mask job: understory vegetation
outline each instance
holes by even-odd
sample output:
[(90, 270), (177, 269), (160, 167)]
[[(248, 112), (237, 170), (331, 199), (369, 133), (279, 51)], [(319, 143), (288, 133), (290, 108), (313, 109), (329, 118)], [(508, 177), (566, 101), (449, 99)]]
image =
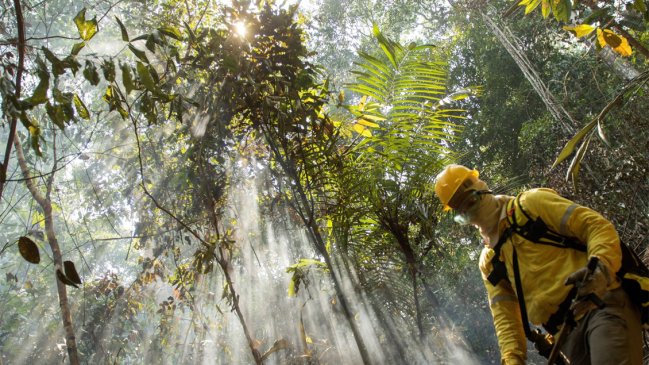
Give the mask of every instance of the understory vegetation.
[[(622, 239), (646, 261), (649, 229), (649, 134), (648, 5), (644, 0), (607, 2), (558, 0), (489, 1), (319, 0), (306, 2), (177, 0), (130, 1), (0, 0), (0, 98), (2, 109), (0, 186), (0, 364), (500, 364), (498, 348), (477, 263), (481, 242), (473, 229), (456, 225), (433, 195), (434, 178), (448, 162), (475, 167), (496, 193), (513, 195), (528, 188), (543, 186), (597, 210), (614, 222)], [(530, 349), (530, 363), (545, 363)]]

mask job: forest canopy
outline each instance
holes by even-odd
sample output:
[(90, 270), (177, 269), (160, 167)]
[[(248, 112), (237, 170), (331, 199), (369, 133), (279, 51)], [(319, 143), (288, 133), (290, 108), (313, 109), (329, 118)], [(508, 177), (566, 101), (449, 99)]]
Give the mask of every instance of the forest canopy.
[[(476, 167), (497, 193), (514, 195), (527, 188), (545, 186), (599, 211), (615, 224), (622, 239), (644, 259), (649, 221), (647, 59), (649, 11), (645, 0), (602, 2), (581, 0), (449, 1), (322, 0), (301, 2), (173, 0), (75, 2), (64, 0), (3, 0), (0, 15), (0, 98), (2, 110), (0, 181), (0, 364), (437, 364), (497, 364), (501, 360), (477, 264), (481, 239), (443, 211), (433, 192), (434, 177), (450, 162)], [(543, 362), (531, 349), (530, 361)]]

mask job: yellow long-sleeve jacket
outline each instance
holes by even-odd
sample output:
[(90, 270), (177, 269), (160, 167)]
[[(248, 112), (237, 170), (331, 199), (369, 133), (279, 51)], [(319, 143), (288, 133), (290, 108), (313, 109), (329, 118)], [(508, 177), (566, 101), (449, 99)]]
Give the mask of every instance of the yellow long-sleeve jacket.
[[(500, 259), (504, 262), (507, 269), (507, 280), (501, 280), (495, 287), (487, 279), (493, 268), (491, 261), (496, 252), (490, 247), (485, 247), (481, 254), (479, 264), (487, 291), (503, 364), (523, 364), (526, 357), (526, 341), (516, 292), (514, 288), (513, 249), (517, 252), (522, 289), (529, 321), (535, 325), (544, 325), (567, 296), (572, 288), (563, 284), (567, 276), (585, 266), (589, 257), (593, 255), (598, 257), (602, 263), (607, 265), (610, 273), (615, 273), (620, 269), (622, 257), (619, 238), (614, 225), (592, 209), (578, 205), (549, 189), (533, 189), (523, 193), (520, 197), (520, 203), (532, 219), (541, 218), (549, 229), (562, 235), (576, 238), (587, 246), (587, 252), (531, 242), (525, 239), (520, 235), (512, 233), (500, 249)], [(506, 215), (512, 216), (514, 206), (514, 197), (508, 197)], [(500, 222), (499, 228), (501, 236), (509, 224), (506, 216)], [(614, 281), (608, 290), (619, 287), (619, 282)], [(523, 214), (516, 213), (517, 218)]]

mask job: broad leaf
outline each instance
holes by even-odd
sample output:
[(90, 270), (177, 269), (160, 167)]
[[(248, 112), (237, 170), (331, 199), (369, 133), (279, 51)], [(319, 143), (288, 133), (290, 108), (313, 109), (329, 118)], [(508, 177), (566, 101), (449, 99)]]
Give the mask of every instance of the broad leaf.
[(96, 34), (98, 30), (98, 26), (97, 22), (96, 17), (90, 20), (86, 20), (85, 16), (86, 10), (84, 7), (74, 18), (74, 23), (76, 24), (80, 37), (85, 41), (89, 40)]
[(83, 102), (77, 94), (74, 94), (73, 99), (73, 100), (75, 107), (78, 116), (83, 119), (88, 120), (90, 119), (90, 115), (88, 110)]
[(71, 53), (71, 55), (75, 56), (85, 47), (86, 43), (85, 41), (81, 41), (83, 42), (76, 43), (73, 47)]
[(131, 44), (129, 44), (129, 49), (133, 52), (135, 56), (139, 58), (142, 62), (149, 63), (149, 61), (147, 57), (145, 52), (138, 49), (134, 46)]
[(137, 62), (137, 66), (136, 67), (138, 74), (139, 77), (146, 89), (152, 92), (156, 91), (155, 83), (153, 78), (149, 70), (149, 68), (142, 63), (141, 62)]
[(81, 280), (73, 262), (71, 261), (64, 261), (64, 266), (65, 276), (73, 283), (78, 285), (82, 284)]
[(581, 25), (569, 26), (564, 26), (563, 28), (564, 30), (572, 32), (577, 38), (581, 38), (586, 36), (590, 34), (595, 30), (597, 29), (596, 27), (588, 24), (579, 24)]
[(83, 72), (84, 77), (89, 81), (92, 86), (95, 86), (100, 82), (99, 75), (95, 66), (94, 63), (90, 62), (91, 61), (86, 61), (86, 65)]
[(158, 31), (166, 36), (173, 38), (177, 40), (182, 40), (183, 38), (181, 32), (176, 28), (172, 26), (164, 26), (160, 28), (158, 28)]
[(632, 52), (627, 39), (624, 37), (619, 35), (608, 29), (603, 29), (597, 28), (597, 34), (598, 40), (601, 47), (608, 45), (616, 52), (623, 56), (630, 56)]
[(78, 288), (78, 285), (67, 277), (60, 269), (57, 269), (56, 272), (57, 279), (66, 285), (76, 287), (74, 288)]
[(38, 248), (36, 244), (29, 238), (25, 236), (21, 236), (18, 241), (19, 252), (24, 259), (29, 262), (37, 265), (40, 261), (40, 256)]
[(552, 2), (552, 11), (556, 20), (566, 22), (570, 21), (570, 17), (572, 10), (572, 5), (571, 0), (547, 0)]
[(129, 38), (128, 33), (125, 27), (121, 21), (116, 15), (115, 18), (120, 28), (121, 34), (122, 41), (129, 42)]
[(136, 89), (131, 72), (131, 68), (126, 64), (121, 64), (120, 66), (122, 73), (122, 80), (127, 96), (132, 90)]

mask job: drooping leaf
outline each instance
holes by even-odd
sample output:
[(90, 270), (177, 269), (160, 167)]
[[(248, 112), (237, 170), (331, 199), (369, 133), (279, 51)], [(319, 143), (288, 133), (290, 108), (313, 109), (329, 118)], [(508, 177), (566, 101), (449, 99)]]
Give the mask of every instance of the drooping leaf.
[(129, 38), (128, 33), (125, 27), (121, 21), (116, 15), (115, 18), (120, 28), (121, 34), (122, 41), (129, 42)]
[(41, 134), (41, 130), (37, 123), (36, 123), (32, 121), (31, 125), (27, 128), (30, 134), (30, 138), (32, 150), (36, 153), (37, 156), (42, 157), (42, 152), (40, 146)]
[(597, 118), (588, 124), (583, 128), (568, 141), (551, 167), (553, 168), (563, 161), (572, 154), (574, 150), (577, 145), (597, 124)]
[(526, 3), (525, 14), (527, 15), (539, 6), (541, 2), (541, 0), (532, 0)]
[(46, 111), (52, 122), (62, 130), (65, 129), (65, 125), (66, 119), (65, 115), (61, 106), (57, 104), (54, 105), (47, 101), (46, 107)]
[(71, 261), (64, 261), (64, 266), (65, 276), (73, 283), (80, 285), (82, 284), (81, 280), (73, 262)]
[(74, 94), (73, 99), (73, 100), (75, 107), (78, 116), (83, 119), (88, 120), (90, 119), (90, 115), (88, 110), (83, 102), (77, 94)]
[(581, 38), (586, 36), (590, 34), (596, 29), (598, 29), (596, 27), (588, 24), (578, 24), (580, 25), (570, 26), (564, 26), (563, 28), (564, 30), (572, 32), (577, 38)]
[(100, 80), (99, 75), (95, 66), (94, 63), (90, 62), (91, 61), (86, 61), (86, 65), (83, 72), (84, 77), (89, 81), (92, 86), (97, 86)]
[(87, 42), (83, 41), (75, 44), (74, 45), (71, 51), (71, 55), (73, 55), (75, 56), (85, 47), (86, 43)]
[(24, 259), (29, 262), (37, 265), (40, 261), (40, 256), (38, 248), (36, 244), (30, 238), (25, 236), (21, 236), (18, 241), (19, 252)]
[(110, 60), (105, 60), (101, 65), (101, 69), (102, 69), (105, 80), (109, 82), (114, 82), (116, 74), (114, 61)]
[(44, 103), (48, 100), (47, 93), (49, 86), (49, 73), (45, 64), (43, 60), (39, 57), (37, 60), (37, 74), (39, 78), (39, 83), (35, 89), (31, 97), (25, 100), (29, 105), (31, 107)]
[(47, 48), (46, 47), (42, 47), (41, 49), (47, 60), (51, 63), (52, 67), (52, 72), (56, 77), (65, 73), (65, 64), (57, 57)]
[(166, 36), (173, 38), (177, 40), (182, 40), (182, 33), (176, 28), (172, 26), (165, 26), (158, 28), (158, 31)]
[(120, 66), (122, 73), (122, 80), (126, 94), (126, 95), (130, 94), (131, 91), (135, 89), (135, 86), (131, 72), (131, 68), (126, 64), (121, 64)]
[(541, 9), (543, 18), (547, 18), (549, 16), (552, 9), (550, 2), (555, 0), (542, 0)]
[(598, 40), (601, 47), (608, 45), (616, 52), (623, 56), (630, 56), (632, 53), (628, 40), (624, 37), (619, 35), (608, 29), (604, 29), (598, 28), (597, 33)]
[(96, 34), (98, 30), (98, 26), (97, 22), (96, 17), (90, 20), (86, 20), (85, 14), (86, 12), (86, 8), (84, 8), (74, 17), (74, 23), (76, 24), (80, 37), (85, 41), (89, 40)]
[(590, 141), (592, 137), (591, 133), (585, 140), (580, 147), (572, 161), (567, 171), (566, 180), (571, 179), (573, 184), (573, 189), (576, 190), (577, 188), (578, 175), (579, 175), (581, 163), (584, 157), (589, 145)]
[(76, 287), (74, 288), (78, 288), (78, 285), (71, 280), (59, 269), (57, 269), (56, 272), (57, 279), (66, 285)]
[(552, 2), (552, 11), (556, 20), (566, 22), (570, 21), (570, 17), (572, 10), (572, 4), (571, 0), (548, 0)]
[(138, 49), (134, 46), (131, 44), (129, 44), (129, 48), (134, 55), (139, 58), (142, 62), (149, 63), (149, 61), (147, 57), (145, 52)]
[(143, 63), (139, 62), (137, 62), (136, 68), (140, 79), (147, 90), (154, 92), (156, 91), (155, 83), (151, 74), (148, 67), (146, 67)]

